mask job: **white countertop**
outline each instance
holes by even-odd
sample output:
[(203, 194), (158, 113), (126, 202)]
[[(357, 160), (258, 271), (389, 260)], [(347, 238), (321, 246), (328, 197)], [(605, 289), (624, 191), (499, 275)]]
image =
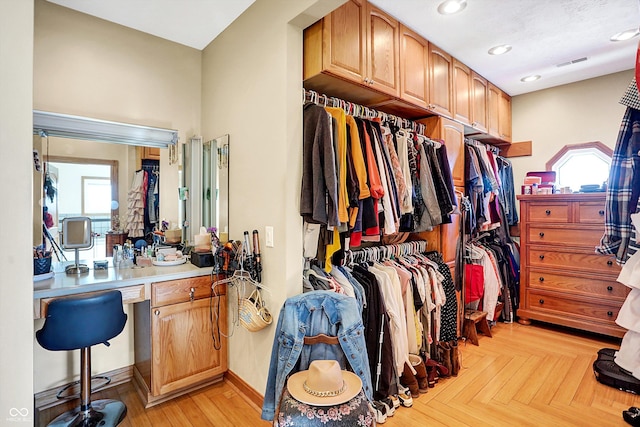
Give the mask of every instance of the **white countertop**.
[(159, 266), (124, 268), (115, 268), (110, 265), (106, 270), (93, 270), (93, 264), (86, 263), (91, 267), (88, 273), (76, 275), (67, 275), (64, 271), (64, 267), (70, 263), (54, 263), (53, 268), (54, 273), (52, 277), (45, 280), (34, 280), (34, 299), (64, 296), (80, 293), (105, 290), (163, 281), (195, 277), (212, 274), (212, 267), (199, 268), (188, 261), (184, 264), (173, 266)]

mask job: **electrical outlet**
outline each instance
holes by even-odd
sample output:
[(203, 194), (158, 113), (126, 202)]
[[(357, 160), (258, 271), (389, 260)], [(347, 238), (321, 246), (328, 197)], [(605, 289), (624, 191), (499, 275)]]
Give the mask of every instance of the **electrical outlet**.
[(274, 247), (274, 230), (272, 226), (266, 226), (265, 229), (265, 238), (266, 246), (269, 247)]

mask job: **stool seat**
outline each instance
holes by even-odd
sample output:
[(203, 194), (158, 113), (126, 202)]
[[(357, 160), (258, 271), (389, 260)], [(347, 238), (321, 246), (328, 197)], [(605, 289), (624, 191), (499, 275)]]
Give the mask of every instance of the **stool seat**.
[(463, 336), (467, 338), (473, 345), (479, 345), (477, 333), (478, 330), (488, 337), (492, 337), (491, 331), (487, 319), (487, 313), (482, 311), (472, 310), (465, 310), (465, 314), (463, 328)]
[(80, 350), (81, 362), (80, 385), (80, 406), (61, 414), (51, 422), (48, 426), (116, 426), (125, 418), (127, 409), (123, 402), (110, 399), (91, 401), (91, 346), (102, 343), (108, 346), (108, 341), (121, 333), (127, 321), (127, 315), (123, 312), (122, 294), (116, 290), (96, 294), (65, 297), (53, 300), (49, 305), (43, 327), (36, 332), (36, 339), (43, 348), (52, 351), (63, 351)]

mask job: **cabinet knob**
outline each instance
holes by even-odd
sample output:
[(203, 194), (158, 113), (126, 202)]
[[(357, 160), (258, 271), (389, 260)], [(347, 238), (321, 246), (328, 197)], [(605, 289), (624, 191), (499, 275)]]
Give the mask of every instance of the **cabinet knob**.
[(545, 212), (548, 217), (551, 213), (551, 210), (547, 209)]
[(539, 281), (542, 282), (544, 282), (545, 278), (544, 280), (544, 277), (540, 276), (542, 277), (539, 277)]
[(542, 299), (540, 299), (539, 302), (540, 304), (544, 304), (544, 300)]
[(612, 311), (608, 311), (607, 314), (607, 316), (611, 317), (612, 315), (613, 317), (613, 312)]
[(612, 260), (608, 260), (607, 263), (608, 266), (612, 266), (613, 265), (613, 261)]
[(154, 312), (154, 313), (157, 317), (160, 313), (160, 312), (157, 308)]
[(599, 212), (598, 212), (600, 216), (604, 216), (605, 212), (604, 210), (599, 210)]
[(607, 290), (610, 292), (613, 291), (613, 287), (611, 286), (607, 286)]
[(189, 297), (191, 302), (195, 301), (194, 300), (195, 290), (196, 289), (192, 287), (191, 289), (190, 287)]
[(544, 254), (540, 254), (542, 255), (539, 255), (539, 259), (542, 260), (545, 258)]
[(540, 232), (539, 235), (542, 239), (543, 238), (545, 234), (544, 232)]
[(369, 79), (368, 78), (364, 78), (363, 82), (364, 80), (364, 83), (367, 83), (368, 85)]

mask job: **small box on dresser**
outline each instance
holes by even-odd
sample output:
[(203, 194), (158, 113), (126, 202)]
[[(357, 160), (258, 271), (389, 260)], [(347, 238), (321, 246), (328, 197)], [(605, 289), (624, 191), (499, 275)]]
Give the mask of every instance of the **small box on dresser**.
[(613, 256), (600, 255), (594, 251), (604, 233), (605, 205), (605, 194), (601, 193), (579, 194), (526, 195), (518, 196), (520, 203), (521, 231), (520, 304), (517, 314), (520, 323), (529, 324), (531, 319), (621, 338), (626, 331), (615, 323), (617, 315), (630, 289), (616, 281), (620, 269)]

